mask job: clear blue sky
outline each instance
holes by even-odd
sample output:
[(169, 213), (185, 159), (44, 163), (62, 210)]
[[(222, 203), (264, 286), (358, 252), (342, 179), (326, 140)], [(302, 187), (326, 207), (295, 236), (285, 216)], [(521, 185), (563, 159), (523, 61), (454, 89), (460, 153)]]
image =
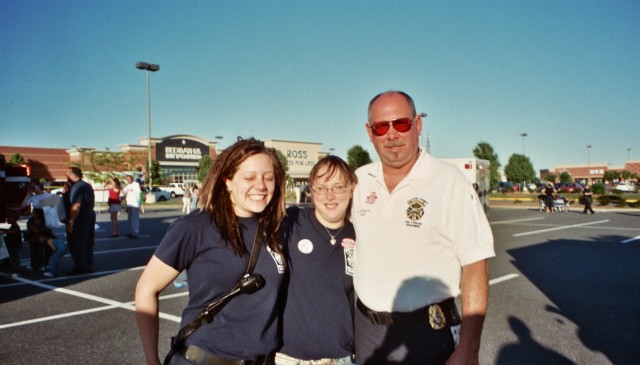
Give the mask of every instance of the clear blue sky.
[(135, 1), (100, 1), (0, 0), (0, 145), (69, 148), (73, 145), (118, 151), (119, 144), (135, 144), (147, 134), (146, 74), (134, 67), (137, 60), (159, 64), (161, 71), (151, 74), (152, 137), (191, 133), (211, 140), (223, 135), (222, 148), (233, 142), (236, 136), (318, 142), (343, 158), (352, 145), (361, 145), (378, 159), (364, 132), (367, 103), (377, 93), (391, 89), (402, 89), (413, 96), (419, 111), (428, 113), (426, 128), (431, 140), (431, 153), (437, 157), (466, 157), (481, 140), (492, 144), (504, 167), (512, 153), (522, 153), (522, 132), (526, 132), (525, 150), (536, 170), (571, 164), (604, 163), (622, 167), (631, 147), (630, 160), (640, 160), (640, 1)]

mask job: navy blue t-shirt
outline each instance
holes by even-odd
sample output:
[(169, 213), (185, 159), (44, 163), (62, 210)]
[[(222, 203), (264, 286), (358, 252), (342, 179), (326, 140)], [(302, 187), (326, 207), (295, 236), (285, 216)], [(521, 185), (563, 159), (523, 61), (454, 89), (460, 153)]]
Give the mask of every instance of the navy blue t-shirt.
[(354, 294), (352, 275), (353, 271), (353, 253), (355, 246), (355, 230), (350, 222), (339, 230), (329, 230), (336, 240), (336, 245), (330, 245), (331, 237), (324, 226), (317, 220), (314, 209), (301, 209), (293, 206), (287, 210), (286, 226), (288, 238), (286, 247), (290, 276), (283, 319), (283, 346), (279, 351), (292, 357), (305, 360), (346, 357), (352, 355)]
[(95, 196), (93, 188), (88, 183), (83, 180), (80, 180), (72, 185), (70, 192), (70, 200), (71, 204), (80, 203), (80, 210), (75, 220), (79, 223), (91, 223), (94, 219), (94, 206)]
[[(243, 258), (237, 255), (229, 243), (221, 241), (219, 231), (208, 213), (194, 212), (173, 222), (155, 253), (156, 257), (179, 272), (186, 268), (189, 284), (189, 302), (182, 315), (181, 328), (189, 323), (210, 303), (233, 288), (239, 279), (247, 269), (257, 227), (257, 218), (239, 218), (244, 239), (246, 252)], [(264, 277), (266, 285), (255, 293), (236, 296), (214, 318), (212, 322), (201, 327), (186, 340), (186, 345), (196, 345), (220, 357), (231, 359), (252, 359), (257, 355), (269, 353), (280, 346), (278, 335), (278, 319), (279, 297), (285, 272), (281, 257), (270, 250), (264, 243), (254, 272)]]

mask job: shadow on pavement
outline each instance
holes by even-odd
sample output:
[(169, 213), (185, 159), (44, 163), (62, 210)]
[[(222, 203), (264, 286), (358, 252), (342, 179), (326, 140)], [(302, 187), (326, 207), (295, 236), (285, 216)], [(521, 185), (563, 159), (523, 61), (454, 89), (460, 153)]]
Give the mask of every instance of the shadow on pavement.
[[(555, 304), (556, 308), (548, 308), (549, 311), (557, 312), (576, 324), (579, 329), (579, 337), (587, 348), (603, 353), (614, 364), (627, 364), (636, 363), (640, 357), (640, 313), (637, 308), (640, 297), (640, 244), (620, 244), (627, 237), (615, 236), (598, 236), (586, 241), (555, 240), (536, 245), (509, 250), (509, 254), (514, 258), (513, 264)], [(510, 323), (515, 332), (521, 339), (520, 346), (535, 348), (540, 345), (522, 340), (527, 331), (513, 318)]]

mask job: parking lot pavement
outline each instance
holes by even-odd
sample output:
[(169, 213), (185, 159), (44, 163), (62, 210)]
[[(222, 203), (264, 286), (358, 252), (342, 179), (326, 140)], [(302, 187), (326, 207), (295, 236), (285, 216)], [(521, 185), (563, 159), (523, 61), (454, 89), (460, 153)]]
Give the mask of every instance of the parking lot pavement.
[[(585, 216), (577, 213), (561, 214), (544, 214), (533, 209), (500, 209), (491, 209), (489, 217), (495, 237), (496, 257), (491, 259), (490, 305), (484, 329), (481, 356), (481, 364), (632, 364), (640, 357), (637, 301), (640, 296), (640, 265), (640, 238), (640, 212), (608, 212)], [(14, 279), (0, 275), (0, 361), (3, 365), (40, 363), (55, 364), (139, 364), (144, 362), (136, 326), (133, 300), (135, 285), (142, 270), (170, 223), (179, 217), (179, 211), (156, 211), (143, 215), (141, 226), (143, 235), (136, 240), (106, 238), (108, 232), (99, 233), (96, 245), (96, 273), (89, 275), (48, 279), (35, 275)], [(160, 352), (163, 356), (169, 349), (169, 338), (177, 332), (180, 314), (187, 301), (187, 290), (169, 286), (161, 295)], [(107, 217), (101, 217), (98, 224), (106, 223)]]

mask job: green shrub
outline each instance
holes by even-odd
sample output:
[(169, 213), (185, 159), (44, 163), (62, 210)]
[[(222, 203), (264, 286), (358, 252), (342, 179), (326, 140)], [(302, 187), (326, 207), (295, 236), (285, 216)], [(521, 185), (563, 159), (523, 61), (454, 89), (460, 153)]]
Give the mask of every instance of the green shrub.
[(609, 205), (610, 201), (610, 200), (609, 196), (605, 195), (600, 195), (602, 196), (598, 197), (598, 200), (601, 206), (605, 206)]
[(609, 194), (609, 198), (611, 202), (617, 202), (621, 200), (622, 199), (621, 196), (612, 194), (610, 196)]
[(620, 207), (625, 207), (627, 204), (627, 202), (625, 198), (620, 198), (617, 202), (617, 206)]
[(605, 194), (605, 185), (601, 183), (596, 183), (591, 186), (591, 190), (593, 194)]

